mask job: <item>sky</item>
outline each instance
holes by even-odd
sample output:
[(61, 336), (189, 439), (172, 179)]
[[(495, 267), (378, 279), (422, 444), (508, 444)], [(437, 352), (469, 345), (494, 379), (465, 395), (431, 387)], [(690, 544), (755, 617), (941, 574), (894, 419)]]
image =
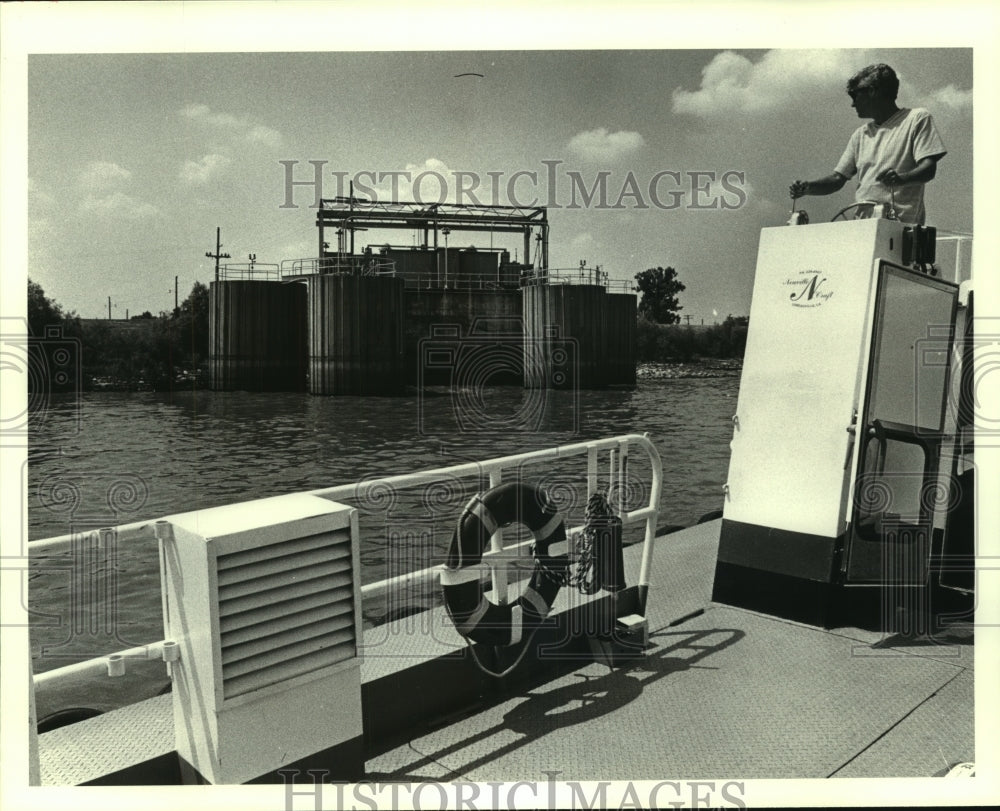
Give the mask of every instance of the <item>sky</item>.
[[(107, 317), (109, 295), (114, 318), (173, 307), (175, 275), (182, 301), (196, 281), (211, 282), (217, 226), (232, 262), (274, 263), (317, 255), (313, 186), (286, 186), (315, 179), (314, 161), (321, 161), (323, 197), (346, 193), (351, 178), (383, 200), (392, 198), (392, 172), (408, 172), (417, 188), (398, 175), (398, 198), (549, 206), (551, 268), (602, 267), (613, 280), (629, 280), (648, 267), (672, 266), (685, 286), (682, 314), (705, 324), (748, 313), (759, 231), (788, 221), (788, 185), (797, 178), (815, 178), (832, 171), (852, 131), (860, 124), (845, 92), (846, 78), (870, 62), (887, 61), (901, 75), (900, 105), (930, 109), (949, 151), (927, 192), (928, 222), (944, 229), (972, 231), (973, 49), (676, 49), (462, 50), (477, 38), (455, 38), (455, 50), (243, 53), (33, 54), (28, 58), (28, 273), (55, 301), (85, 317)], [(835, 196), (800, 201), (813, 221), (825, 221), (854, 199), (851, 183)], [(413, 245), (412, 232), (359, 233), (358, 243)], [(451, 244), (490, 246), (490, 234), (453, 234)], [(494, 236), (492, 244), (523, 253), (520, 237)]]

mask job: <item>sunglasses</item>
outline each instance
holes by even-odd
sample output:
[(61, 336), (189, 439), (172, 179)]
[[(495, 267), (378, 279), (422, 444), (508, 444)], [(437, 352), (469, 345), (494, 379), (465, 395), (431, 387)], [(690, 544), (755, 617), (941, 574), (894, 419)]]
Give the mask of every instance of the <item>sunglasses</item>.
[(849, 90), (848, 94), (852, 100), (856, 98), (858, 94), (862, 93), (871, 94), (874, 89), (873, 87), (868, 86), (866, 87), (861, 87), (854, 90)]

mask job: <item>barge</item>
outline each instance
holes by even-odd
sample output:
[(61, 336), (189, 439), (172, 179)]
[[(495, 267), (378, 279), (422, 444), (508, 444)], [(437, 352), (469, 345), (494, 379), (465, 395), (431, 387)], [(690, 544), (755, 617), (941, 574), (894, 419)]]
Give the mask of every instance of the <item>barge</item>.
[[(973, 414), (966, 400), (974, 339), (971, 284), (941, 276), (934, 262), (934, 229), (909, 228), (890, 218), (764, 230), (722, 516), (670, 534), (658, 533), (659, 504), (671, 482), (648, 435), (628, 434), (497, 459), (186, 514), (95, 532), (90, 543), (156, 543), (160, 551), (164, 630), (162, 640), (34, 677), (34, 693), (73, 679), (118, 677), (136, 662), (162, 661), (173, 682), (170, 693), (37, 734), (33, 717), (29, 731), (33, 784), (47, 786), (273, 783), (317, 799), (318, 783), (450, 783), (660, 781), (660, 803), (679, 779), (975, 776)], [(363, 587), (357, 572), (358, 521), (350, 502), (365, 488), (402, 488), (465, 477), (479, 481), (482, 492), (457, 519), (454, 546), (463, 542), (467, 515), (478, 515), (478, 554)], [(479, 507), (508, 482), (531, 482), (532, 471), (569, 458), (580, 460), (579, 487), (609, 506), (601, 536), (592, 520), (542, 510), (545, 522), (525, 518), (526, 503), (491, 522)], [(485, 609), (504, 605), (509, 645), (474, 641), (469, 618), (447, 603), (365, 630), (359, 616), (363, 598), (439, 583), (480, 583)], [(581, 560), (604, 543), (598, 588), (576, 588)], [(536, 577), (559, 576), (561, 589), (538, 609)], [(503, 526), (528, 525), (534, 541), (505, 546)], [(31, 543), (32, 554), (50, 553), (75, 542), (70, 536)], [(642, 469), (646, 501), (634, 505), (625, 491)], [(622, 529), (639, 527), (642, 541), (622, 548)], [(742, 782), (721, 799), (740, 806)]]

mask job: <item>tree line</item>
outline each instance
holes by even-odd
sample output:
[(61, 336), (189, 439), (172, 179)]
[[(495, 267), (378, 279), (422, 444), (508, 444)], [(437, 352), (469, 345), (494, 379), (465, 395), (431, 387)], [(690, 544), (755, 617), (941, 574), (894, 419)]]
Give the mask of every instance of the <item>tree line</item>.
[(635, 275), (636, 286), (642, 297), (638, 306), (637, 339), (637, 360), (647, 362), (692, 361), (704, 358), (720, 359), (743, 358), (749, 317), (728, 315), (722, 324), (694, 327), (680, 325), (682, 307), (677, 296), (687, 288), (679, 279), (677, 271), (671, 267), (657, 267), (648, 269)]
[[(161, 312), (157, 317), (148, 312), (125, 321), (83, 319), (48, 297), (41, 286), (28, 278), (28, 333), (34, 338), (32, 362), (42, 374), (29, 374), (29, 387), (45, 384), (51, 390), (82, 388), (141, 389), (165, 390), (181, 386), (193, 387), (207, 382), (209, 291), (206, 285), (196, 282), (187, 298), (170, 313)], [(71, 374), (55, 374), (64, 364), (59, 362), (68, 355), (73, 365)]]

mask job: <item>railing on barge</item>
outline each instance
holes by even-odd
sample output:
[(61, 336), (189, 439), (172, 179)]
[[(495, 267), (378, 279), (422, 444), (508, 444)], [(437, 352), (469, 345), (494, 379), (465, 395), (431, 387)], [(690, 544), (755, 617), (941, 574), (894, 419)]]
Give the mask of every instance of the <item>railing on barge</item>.
[[(662, 463), (658, 452), (647, 434), (629, 434), (491, 459), (309, 491), (307, 494), (337, 500), (361, 499), (383, 488), (404, 489), (467, 477), (488, 478), (490, 488), (501, 484), (505, 472), (578, 456), (586, 456), (586, 493), (588, 499), (599, 488), (599, 452), (608, 451), (607, 492), (611, 503), (619, 514), (624, 527), (645, 523), (645, 530), (638, 583), (639, 613), (645, 613), (654, 539), (658, 522), (662, 483)], [(161, 659), (169, 663), (175, 658), (176, 644), (174, 640), (160, 640), (33, 675), (34, 686), (51, 685), (86, 674), (124, 675), (127, 660), (149, 661)], [(167, 523), (161, 520), (131, 523), (80, 534), (72, 534), (34, 541), (28, 544), (29, 554), (68, 550), (84, 536), (90, 536), (99, 544), (126, 541), (130, 543), (158, 541), (157, 526)], [(508, 593), (507, 567), (513, 563), (511, 556), (503, 553), (526, 548), (532, 541), (504, 547), (502, 529), (491, 538), (491, 547), (483, 556), (482, 568), (490, 571), (494, 593), (502, 599)], [(626, 509), (625, 497), (629, 471), (629, 446), (645, 451), (651, 466), (647, 504), (630, 511)], [(361, 586), (362, 599), (426, 583), (435, 579), (443, 567), (438, 565)], [(580, 525), (566, 528), (570, 545), (584, 527)]]

